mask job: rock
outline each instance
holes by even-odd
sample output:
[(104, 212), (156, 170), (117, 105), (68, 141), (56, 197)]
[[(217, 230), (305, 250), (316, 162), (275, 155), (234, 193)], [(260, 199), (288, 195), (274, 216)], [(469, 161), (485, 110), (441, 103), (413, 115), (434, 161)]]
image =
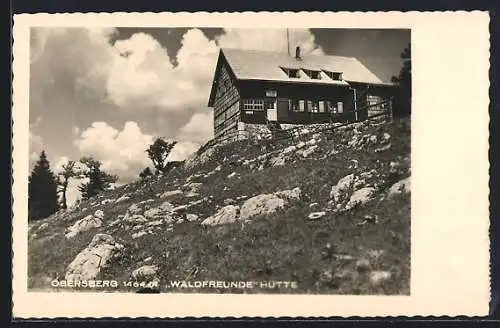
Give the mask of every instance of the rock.
[(408, 177), (397, 182), (391, 186), (388, 192), (388, 197), (391, 197), (397, 194), (408, 193), (412, 192), (411, 191), (411, 176)]
[(315, 138), (313, 138), (309, 140), (305, 143), (307, 146), (311, 146), (316, 145), (317, 141)]
[(378, 139), (376, 135), (372, 135), (369, 137), (369, 141), (374, 144), (377, 143)]
[(182, 190), (178, 189), (177, 190), (167, 191), (163, 193), (160, 197), (161, 198), (169, 198), (177, 195), (181, 195), (183, 194)]
[(132, 204), (129, 208), (128, 207), (127, 214), (133, 215), (140, 214), (142, 213), (142, 209), (136, 204)]
[(308, 215), (308, 219), (311, 220), (315, 220), (320, 218), (326, 215), (326, 212), (322, 211), (320, 212), (313, 212)]
[(175, 207), (173, 204), (167, 201), (166, 201), (162, 203), (158, 208), (165, 212), (173, 212), (173, 211)]
[(152, 257), (147, 257), (149, 258), (146, 258), (142, 261), (144, 262), (148, 262), (152, 260)]
[(223, 205), (230, 205), (235, 203), (235, 201), (233, 199), (229, 198), (227, 199), (225, 199), (223, 203), (225, 204)]
[(316, 202), (309, 204), (310, 209), (311, 208), (317, 207), (320, 205)]
[(237, 173), (235, 172), (232, 173), (227, 176), (227, 178), (231, 178), (235, 177)]
[(295, 188), (291, 190), (287, 190), (279, 191), (275, 193), (274, 194), (279, 197), (288, 200), (299, 200), (301, 197), (301, 189), (298, 187)]
[(383, 132), (383, 135), (382, 140), (387, 142), (388, 141), (391, 139), (391, 135), (390, 134), (385, 132), (384, 134)]
[(386, 151), (390, 149), (391, 148), (391, 144), (389, 143), (381, 147), (375, 149), (374, 152), (377, 153)]
[(44, 222), (46, 223), (42, 223), (37, 229), (37, 232), (42, 232), (40, 231), (44, 230), (49, 227), (49, 223), (48, 222)]
[(281, 153), (281, 154), (286, 155), (291, 153), (295, 151), (296, 150), (296, 146), (292, 146), (294, 145), (290, 146), (284, 149)]
[(136, 215), (129, 215), (124, 217), (123, 220), (127, 222), (134, 223), (144, 223), (149, 221), (142, 215), (138, 215), (140, 214)]
[(350, 174), (340, 179), (336, 185), (331, 187), (330, 198), (331, 198), (336, 202), (341, 202), (345, 192), (350, 191), (354, 184), (355, 178), (354, 174)]
[(205, 219), (201, 224), (204, 225), (213, 226), (225, 224), (234, 222), (237, 220), (238, 216), (239, 207), (234, 205), (227, 205), (219, 210), (217, 213)]
[(274, 157), (270, 159), (269, 164), (274, 167), (279, 166), (284, 166), (286, 162), (285, 158), (283, 156), (279, 155), (279, 156)]
[(138, 232), (137, 232), (131, 235), (133, 236), (130, 236), (134, 239), (140, 238), (141, 237), (147, 234), (147, 232), (145, 231), (140, 231)]
[(86, 280), (91, 280), (95, 279), (101, 270), (109, 265), (109, 262), (113, 259), (120, 256), (124, 247), (120, 244), (115, 242), (114, 238), (112, 236), (105, 234), (96, 234), (89, 245), (77, 255), (67, 268), (65, 276), (65, 280), (69, 281)]
[(148, 223), (147, 222), (147, 226), (158, 226), (163, 224), (163, 220), (155, 220), (157, 221), (152, 221)]
[(371, 187), (365, 187), (354, 192), (351, 196), (345, 208), (347, 210), (351, 209), (357, 206), (362, 205), (368, 202), (373, 199), (373, 194), (374, 196), (375, 189)]
[(303, 151), (302, 155), (303, 157), (307, 157), (313, 153), (318, 149), (318, 146), (316, 145), (314, 145), (312, 146), (307, 149)]
[(104, 218), (104, 212), (102, 210), (98, 210), (94, 213), (94, 217), (95, 217), (101, 220)]
[(156, 218), (160, 216), (165, 212), (163, 209), (159, 208), (152, 208), (144, 212), (144, 217), (147, 219), (152, 219)]
[(372, 271), (370, 274), (370, 280), (374, 285), (378, 285), (390, 279), (392, 276), (391, 272), (387, 271)]
[(139, 281), (146, 281), (146, 282), (154, 279), (159, 269), (158, 266), (154, 265), (147, 265), (139, 268), (133, 271), (131, 275), (134, 280)]
[(301, 141), (302, 142), (300, 142), (296, 145), (296, 149), (300, 149), (306, 146), (306, 145), (305, 143)]
[(253, 197), (245, 201), (241, 208), (240, 215), (240, 220), (246, 220), (252, 217), (260, 215), (269, 214), (274, 212), (279, 209), (283, 208), (286, 203), (286, 201), (273, 194), (262, 194)]
[(124, 196), (122, 196), (116, 200), (115, 199), (115, 203), (119, 203), (127, 200), (131, 198), (128, 196), (122, 195)]
[(111, 199), (106, 199), (102, 201), (101, 200), (101, 205), (105, 205), (109, 203), (111, 203), (115, 200)]
[(196, 221), (198, 219), (198, 215), (194, 214), (186, 214), (186, 220), (190, 222)]
[(178, 206), (174, 208), (173, 208), (172, 212), (177, 212), (182, 211), (186, 209), (187, 209), (187, 205), (182, 205)]
[(346, 254), (334, 254), (334, 258), (337, 260), (342, 261), (351, 261), (355, 259), (353, 256)]
[(84, 218), (80, 220), (77, 221), (73, 226), (69, 227), (66, 234), (65, 235), (67, 239), (72, 238), (82, 232), (87, 231), (91, 229), (100, 227), (102, 225), (102, 221), (98, 218), (97, 218), (92, 215), (89, 215)]

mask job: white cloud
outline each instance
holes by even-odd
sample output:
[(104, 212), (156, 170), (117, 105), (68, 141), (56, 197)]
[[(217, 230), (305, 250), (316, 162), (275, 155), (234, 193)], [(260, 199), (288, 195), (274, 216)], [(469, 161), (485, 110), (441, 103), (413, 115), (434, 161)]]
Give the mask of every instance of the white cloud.
[(150, 162), (145, 151), (153, 140), (153, 135), (143, 134), (136, 122), (127, 122), (121, 131), (114, 128), (103, 122), (94, 122), (92, 125), (81, 133), (79, 139), (75, 140), (74, 144), (83, 156), (91, 156), (103, 162), (103, 169), (112, 174), (117, 174), (122, 180), (128, 180), (136, 178), (139, 172), (146, 166), (150, 165)]
[[(218, 44), (222, 47), (246, 49), (247, 50), (261, 50), (283, 52), (287, 52), (287, 40), (286, 29), (225, 29), (223, 34), (217, 38)], [(296, 46), (300, 46), (302, 54), (323, 54), (322, 48), (316, 45), (314, 37), (308, 29), (289, 29), (290, 51), (293, 55)]]
[(203, 143), (207, 141), (213, 137), (213, 114), (211, 113), (208, 114), (204, 113), (195, 113), (190, 120), (186, 125), (179, 129), (178, 140), (187, 140), (194, 141), (199, 143)]
[(42, 137), (34, 133), (33, 133), (30, 128), (29, 133), (29, 156), (30, 162), (34, 162), (34, 161), (38, 160), (40, 154), (43, 149), (43, 142)]

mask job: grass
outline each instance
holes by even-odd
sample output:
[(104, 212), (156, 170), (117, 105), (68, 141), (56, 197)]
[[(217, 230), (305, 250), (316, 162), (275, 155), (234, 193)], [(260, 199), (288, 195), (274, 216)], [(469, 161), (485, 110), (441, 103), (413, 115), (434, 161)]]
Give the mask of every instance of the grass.
[[(251, 159), (261, 154), (261, 146), (242, 141), (220, 147), (209, 161), (191, 170), (177, 169), (162, 178), (136, 182), (99, 195), (98, 199), (83, 201), (79, 208), (89, 208), (86, 212), (66, 213), (32, 224), (34, 232), (45, 221), (50, 225), (29, 240), (28, 287), (34, 289), (46, 287), (48, 279), (63, 275), (67, 266), (98, 232), (108, 233), (125, 246), (125, 254), (101, 272), (98, 278), (128, 281), (133, 270), (146, 263), (145, 258), (153, 258), (146, 264), (158, 266), (161, 285), (173, 280), (292, 281), (297, 283), (297, 289), (286, 288), (265, 291), (277, 293), (396, 294), (410, 294), (410, 195), (397, 195), (393, 198), (375, 199), (365, 206), (340, 214), (329, 212), (321, 219), (313, 221), (305, 219), (312, 210), (308, 205), (314, 202), (319, 204), (318, 210), (322, 210), (328, 202), (331, 186), (353, 170), (347, 168), (352, 159), (358, 160), (358, 171), (366, 171), (374, 168), (383, 174), (385, 181), (381, 188), (385, 190), (408, 173), (389, 174), (390, 161), (403, 161), (410, 156), (410, 133), (407, 121), (397, 121), (392, 124), (369, 128), (365, 133), (380, 134), (386, 132), (391, 135), (391, 150), (374, 154), (375, 145), (360, 149), (344, 147), (354, 134), (352, 127), (334, 136), (323, 136), (318, 152), (311, 158), (290, 158), (284, 166), (266, 167), (260, 171), (240, 163), (246, 159)], [(188, 210), (202, 219), (211, 215), (228, 199), (243, 195), (250, 196), (300, 187), (303, 195), (301, 200), (273, 214), (258, 218), (247, 224), (236, 223), (215, 227), (200, 226), (196, 221), (177, 224), (170, 230), (165, 225), (154, 228), (154, 233), (137, 239), (132, 239), (130, 230), (123, 226), (108, 228), (109, 222), (116, 220), (132, 204), (153, 198), (152, 208), (163, 202), (155, 196), (166, 191), (182, 188), (189, 176), (193, 182), (202, 182), (198, 197), (192, 200), (206, 199)], [(70, 240), (64, 237), (64, 228), (100, 208), (106, 216), (102, 227), (85, 232)], [(380, 284), (372, 284), (368, 274), (375, 270), (389, 271), (392, 278)], [(241, 289), (171, 289), (161, 291), (194, 292), (241, 293)], [(115, 199), (125, 194), (131, 198), (118, 204), (99, 205), (103, 199)], [(378, 223), (359, 225), (360, 220), (367, 214), (379, 216)], [(357, 267), (356, 261), (367, 259), (371, 267), (364, 271)], [(176, 205), (187, 204), (186, 199), (179, 196), (170, 200)], [(222, 170), (206, 178), (202, 177), (220, 165)], [(338, 154), (328, 155), (333, 148), (341, 150)], [(290, 141), (282, 142), (281, 148), (291, 145)], [(339, 255), (350, 255), (351, 259), (340, 259)], [(118, 291), (135, 291), (129, 288), (119, 288)], [(261, 292), (261, 289), (250, 289), (245, 292)], [(234, 171), (238, 174), (232, 178), (226, 177)], [(240, 205), (244, 200), (234, 200)]]

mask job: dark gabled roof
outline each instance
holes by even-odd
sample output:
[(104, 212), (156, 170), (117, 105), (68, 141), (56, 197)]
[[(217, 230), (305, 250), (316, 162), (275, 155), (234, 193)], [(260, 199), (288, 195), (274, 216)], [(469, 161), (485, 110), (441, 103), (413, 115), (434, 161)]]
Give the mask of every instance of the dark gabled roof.
[[(349, 86), (350, 82), (362, 83), (374, 85), (393, 85), (388, 83), (385, 83), (354, 57), (348, 57), (325, 55), (305, 55), (299, 60), (285, 53), (255, 50), (249, 50), (222, 48), (219, 53), (219, 57), (213, 83), (215, 83), (221, 61), (226, 61), (235, 80), (251, 80), (270, 81), (324, 85), (342, 85)], [(291, 78), (286, 74), (286, 69), (295, 69), (313, 71), (319, 71), (322, 79), (312, 79), (306, 74), (300, 74), (300, 78)], [(342, 81), (332, 79), (328, 76), (328, 72), (342, 73)], [(210, 107), (216, 92), (213, 84), (209, 102)]]

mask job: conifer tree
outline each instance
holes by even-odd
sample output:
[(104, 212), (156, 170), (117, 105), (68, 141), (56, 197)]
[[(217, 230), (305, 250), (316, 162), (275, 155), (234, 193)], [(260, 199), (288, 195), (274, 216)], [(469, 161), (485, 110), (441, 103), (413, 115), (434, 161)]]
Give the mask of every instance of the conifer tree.
[(56, 177), (50, 169), (50, 164), (46, 156), (45, 151), (42, 151), (40, 155), (39, 159), (35, 165), (29, 178), (28, 193), (28, 206), (29, 220), (37, 220), (45, 218), (56, 212), (58, 208), (57, 182)]
[(110, 188), (112, 183), (116, 182), (118, 180), (118, 176), (109, 174), (101, 170), (101, 162), (91, 157), (84, 157), (80, 159), (80, 163), (84, 165), (88, 169), (83, 175), (84, 178), (87, 178), (88, 182), (83, 182), (78, 188), (82, 195), (82, 199), (87, 199), (95, 196), (102, 191), (106, 190)]

